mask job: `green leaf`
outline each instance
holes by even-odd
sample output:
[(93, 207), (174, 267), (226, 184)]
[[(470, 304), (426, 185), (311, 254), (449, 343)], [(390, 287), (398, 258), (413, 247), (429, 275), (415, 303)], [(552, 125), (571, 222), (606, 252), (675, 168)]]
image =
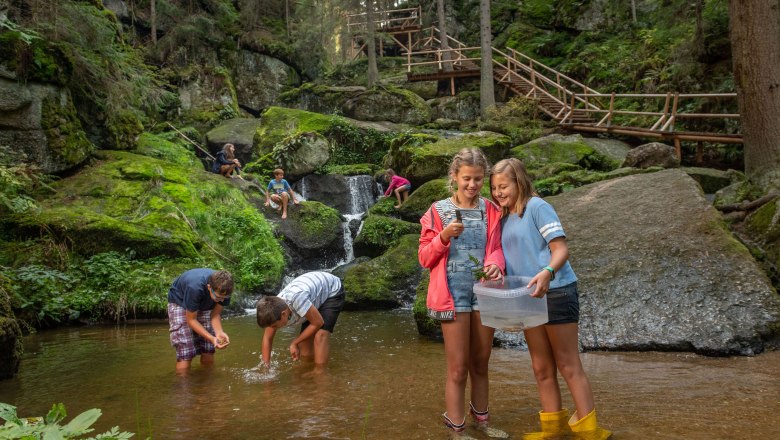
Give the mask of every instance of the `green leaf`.
[(55, 403), (52, 408), (47, 414), (45, 418), (45, 425), (51, 425), (55, 424), (64, 419), (67, 415), (64, 404), (60, 403)]
[(63, 435), (70, 436), (80, 435), (91, 431), (90, 426), (100, 417), (102, 413), (100, 409), (93, 408), (78, 415), (66, 425), (63, 428)]
[(65, 438), (60, 430), (60, 426), (56, 425), (48, 425), (42, 430), (43, 435), (42, 440), (65, 440)]
[(8, 422), (12, 423), (16, 425), (21, 425), (22, 423), (17, 414), (16, 407), (9, 404), (4, 403), (0, 402), (0, 417)]

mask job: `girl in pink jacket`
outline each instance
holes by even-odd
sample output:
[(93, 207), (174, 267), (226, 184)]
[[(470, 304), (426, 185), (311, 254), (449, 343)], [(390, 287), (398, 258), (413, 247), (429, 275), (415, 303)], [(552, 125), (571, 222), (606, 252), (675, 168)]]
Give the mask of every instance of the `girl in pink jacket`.
[(488, 397), (489, 391), (488, 366), (495, 329), (481, 325), (479, 309), (473, 289), (474, 279), (473, 270), (482, 269), (490, 279), (501, 279), (504, 268), (504, 259), (501, 247), (500, 226), (500, 211), (497, 206), (479, 195), (489, 169), (488, 161), (479, 149), (463, 149), (454, 157), (449, 171), (450, 185), (454, 191), (453, 197), (435, 202), (421, 219), (422, 228), (418, 256), (422, 266), (431, 270), (427, 301), (428, 315), (441, 321), (447, 364), (444, 423), (451, 429), (453, 438), (465, 437), (465, 391), (467, 379), (471, 378), (471, 400), (469, 407), (477, 428), (496, 438), (509, 437), (505, 432), (488, 426)]

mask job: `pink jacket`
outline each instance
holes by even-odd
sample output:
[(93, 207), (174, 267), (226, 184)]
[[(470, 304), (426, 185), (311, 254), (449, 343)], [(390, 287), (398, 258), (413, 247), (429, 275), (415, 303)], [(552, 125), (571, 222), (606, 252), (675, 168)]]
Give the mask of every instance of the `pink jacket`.
[(409, 180), (398, 175), (394, 175), (391, 177), (391, 181), (387, 189), (384, 194), (386, 196), (390, 195), (394, 189), (406, 185), (411, 185)]
[[(450, 244), (443, 244), (439, 236), (444, 226), (435, 208), (432, 205), (420, 220), (422, 227), (418, 256), (419, 261), (422, 266), (431, 270), (427, 299), (427, 307), (434, 311), (454, 311), (454, 303), (448, 287), (446, 270)], [(505, 268), (505, 262), (501, 246), (500, 209), (491, 201), (484, 199), (486, 203), (487, 225), (487, 231), (486, 254), (484, 260), (484, 266), (495, 264), (504, 272)]]

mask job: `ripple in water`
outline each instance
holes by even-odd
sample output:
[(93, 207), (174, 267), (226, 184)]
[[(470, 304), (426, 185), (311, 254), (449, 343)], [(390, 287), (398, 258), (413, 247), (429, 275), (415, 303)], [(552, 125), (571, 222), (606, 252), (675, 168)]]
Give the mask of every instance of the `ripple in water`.
[(244, 383), (251, 384), (266, 383), (274, 381), (279, 377), (279, 373), (277, 369), (273, 367), (269, 369), (258, 365), (258, 366), (249, 369), (239, 368), (233, 369), (235, 375), (242, 379)]

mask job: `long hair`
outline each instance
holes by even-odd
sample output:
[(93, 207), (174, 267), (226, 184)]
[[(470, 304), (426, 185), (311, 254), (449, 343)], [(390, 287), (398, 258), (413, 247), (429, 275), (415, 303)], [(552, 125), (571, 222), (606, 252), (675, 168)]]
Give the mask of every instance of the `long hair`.
[[(495, 164), (492, 170), (491, 177), (500, 174), (506, 174), (517, 186), (519, 195), (515, 205), (515, 211), (518, 215), (522, 215), (523, 209), (528, 201), (535, 193), (532, 181), (523, 163), (518, 159), (512, 158), (502, 160)], [(508, 207), (502, 207), (502, 217), (508, 215), (509, 211)], [(498, 203), (494, 196), (492, 201)]]
[(223, 147), (222, 151), (225, 153), (225, 158), (228, 159), (233, 159), (235, 158), (234, 153), (234, 145), (231, 143), (226, 143)]
[(490, 170), (490, 165), (487, 159), (481, 150), (476, 148), (463, 148), (454, 156), (449, 169), (449, 187), (453, 194), (458, 193), (454, 176), (456, 175), (462, 166), (481, 167), (487, 178)]

